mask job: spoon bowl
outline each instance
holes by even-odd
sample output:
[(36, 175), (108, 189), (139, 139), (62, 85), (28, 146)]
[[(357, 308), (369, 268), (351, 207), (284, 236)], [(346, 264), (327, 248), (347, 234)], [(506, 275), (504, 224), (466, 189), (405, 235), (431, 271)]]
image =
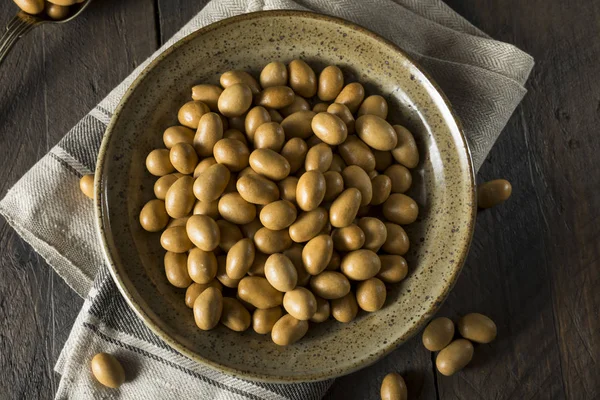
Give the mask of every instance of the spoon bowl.
[(46, 13), (42, 13), (35, 15), (30, 14), (20, 11), (15, 15), (7, 25), (6, 29), (0, 40), (0, 65), (18, 40), (34, 28), (43, 24), (49, 23), (56, 24), (62, 24), (71, 21), (82, 13), (84, 9), (88, 7), (92, 0), (85, 0), (84, 2), (74, 4), (69, 7), (69, 17), (59, 20), (55, 20), (49, 17)]

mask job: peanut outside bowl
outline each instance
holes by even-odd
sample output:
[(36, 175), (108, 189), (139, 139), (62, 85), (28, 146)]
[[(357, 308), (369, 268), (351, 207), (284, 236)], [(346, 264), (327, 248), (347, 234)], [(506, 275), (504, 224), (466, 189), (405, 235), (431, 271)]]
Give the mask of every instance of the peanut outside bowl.
[[(441, 304), (456, 281), (468, 251), (475, 220), (474, 175), (466, 140), (448, 102), (435, 83), (397, 47), (367, 30), (344, 20), (306, 12), (272, 11), (244, 15), (217, 22), (182, 39), (150, 64), (133, 83), (122, 99), (103, 140), (96, 169), (96, 205), (98, 229), (111, 273), (123, 296), (148, 327), (166, 343), (189, 358), (223, 372), (251, 380), (286, 383), (327, 379), (350, 373), (377, 361), (420, 330)], [(286, 63), (300, 56), (318, 71), (330, 63), (340, 66), (346, 75), (346, 81), (358, 80), (365, 85), (367, 94), (384, 94), (390, 105), (391, 122), (407, 126), (416, 136), (422, 161), (413, 172), (413, 187), (409, 194), (417, 200), (421, 210), (418, 221), (406, 229), (412, 242), (408, 256), (409, 277), (392, 288), (383, 309), (374, 313), (361, 312), (356, 320), (344, 325), (333, 320), (311, 327), (306, 337), (295, 345), (280, 348), (266, 335), (259, 335), (250, 330), (240, 334), (221, 326), (207, 333), (195, 327), (192, 311), (184, 305), (184, 290), (172, 287), (165, 278), (159, 235), (143, 231), (137, 219), (142, 206), (153, 197), (154, 178), (145, 170), (145, 157), (152, 149), (164, 147), (161, 134), (166, 128), (177, 123), (176, 115), (179, 107), (190, 98), (192, 85), (203, 82), (218, 83), (219, 74), (232, 69), (244, 69), (257, 75), (265, 64), (276, 59)]]

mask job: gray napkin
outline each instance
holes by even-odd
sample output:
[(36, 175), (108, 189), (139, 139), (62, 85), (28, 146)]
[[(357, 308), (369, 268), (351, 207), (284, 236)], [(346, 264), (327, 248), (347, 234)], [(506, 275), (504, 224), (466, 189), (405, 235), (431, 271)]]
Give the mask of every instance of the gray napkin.
[[(344, 18), (366, 27), (399, 45), (427, 70), (440, 85), (460, 117), (466, 132), (476, 168), (480, 166), (514, 110), (526, 92), (523, 86), (533, 65), (533, 58), (511, 45), (492, 40), (438, 0), (213, 0), (169, 41), (116, 88), (76, 126), (10, 190), (0, 204), (0, 211), (20, 235), (33, 246), (76, 292), (86, 299), (55, 368), (62, 376), (56, 398), (90, 398), (167, 399), (179, 398), (250, 399), (319, 399), (326, 392), (332, 381), (289, 385), (257, 384), (222, 374), (191, 361), (167, 346), (144, 326), (123, 300), (106, 269), (94, 226), (92, 202), (79, 192), (78, 183), (81, 175), (94, 172), (97, 153), (104, 131), (122, 95), (137, 75), (156, 55), (182, 37), (217, 20), (248, 12), (273, 9), (293, 9), (310, 10)], [(118, 390), (104, 388), (92, 378), (89, 367), (91, 356), (101, 351), (113, 353), (122, 361), (128, 374), (128, 382)], [(357, 393), (357, 398), (378, 397), (373, 393)]]

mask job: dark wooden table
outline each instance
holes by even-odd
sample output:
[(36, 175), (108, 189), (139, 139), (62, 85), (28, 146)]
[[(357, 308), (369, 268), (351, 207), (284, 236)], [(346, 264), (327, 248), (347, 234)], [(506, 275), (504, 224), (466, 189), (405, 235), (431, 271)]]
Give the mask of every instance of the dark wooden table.
[[(496, 342), (476, 348), (474, 360), (466, 370), (449, 378), (435, 373), (432, 356), (421, 347), (418, 336), (376, 366), (337, 380), (331, 391), (334, 399), (378, 398), (379, 384), (385, 372), (395, 370), (406, 376), (412, 399), (600, 399), (600, 289), (600, 174), (600, 2), (587, 0), (450, 0), (447, 4), (496, 39), (513, 43), (534, 56), (537, 62), (528, 84), (528, 95), (516, 111), (477, 177), (481, 181), (502, 177), (513, 182), (513, 196), (505, 205), (479, 213), (471, 254), (458, 282), (439, 314), (452, 317), (477, 310), (494, 318), (500, 331)], [(44, 26), (28, 35), (0, 68), (0, 197), (111, 89), (203, 7), (206, 1), (167, 0), (95, 1), (80, 18), (64, 26)], [(83, 301), (54, 272), (2, 219), (0, 225), (0, 398), (52, 398), (60, 378), (52, 369)], [(11, 1), (5, 0), (0, 3), (0, 26), (4, 26), (17, 9)]]

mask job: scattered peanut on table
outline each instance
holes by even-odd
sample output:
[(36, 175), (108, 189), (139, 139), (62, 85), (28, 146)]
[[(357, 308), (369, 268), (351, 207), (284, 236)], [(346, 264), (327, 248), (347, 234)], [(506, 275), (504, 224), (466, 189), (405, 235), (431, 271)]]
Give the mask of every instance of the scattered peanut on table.
[(94, 198), (94, 175), (92, 174), (87, 174), (89, 175), (84, 175), (80, 180), (79, 184), (80, 188), (84, 195), (92, 199)]
[(383, 380), (381, 386), (380, 392), (381, 400), (408, 400), (407, 386), (402, 376), (397, 373), (393, 372), (386, 375)]
[(495, 180), (489, 181), (477, 186), (477, 195), (478, 207), (485, 209), (486, 208), (490, 208), (499, 205), (508, 199), (512, 193), (512, 186), (506, 179), (497, 179)]
[(103, 385), (110, 388), (119, 388), (125, 381), (125, 372), (122, 365), (117, 358), (110, 354), (106, 353), (98, 353), (91, 359), (91, 369), (92, 373), (97, 380), (99, 382)]
[(422, 341), (425, 348), (432, 352), (439, 351), (436, 360), (436, 366), (439, 372), (446, 376), (450, 376), (464, 368), (472, 359), (474, 352), (474, 348), (471, 342), (482, 343), (489, 343), (495, 339), (497, 334), (497, 329), (495, 323), (487, 316), (477, 313), (471, 313), (461, 317), (457, 325), (458, 331), (462, 338), (453, 340), (455, 333), (455, 327), (453, 322), (449, 318), (443, 317), (436, 318), (430, 322), (424, 330), (422, 336)]

